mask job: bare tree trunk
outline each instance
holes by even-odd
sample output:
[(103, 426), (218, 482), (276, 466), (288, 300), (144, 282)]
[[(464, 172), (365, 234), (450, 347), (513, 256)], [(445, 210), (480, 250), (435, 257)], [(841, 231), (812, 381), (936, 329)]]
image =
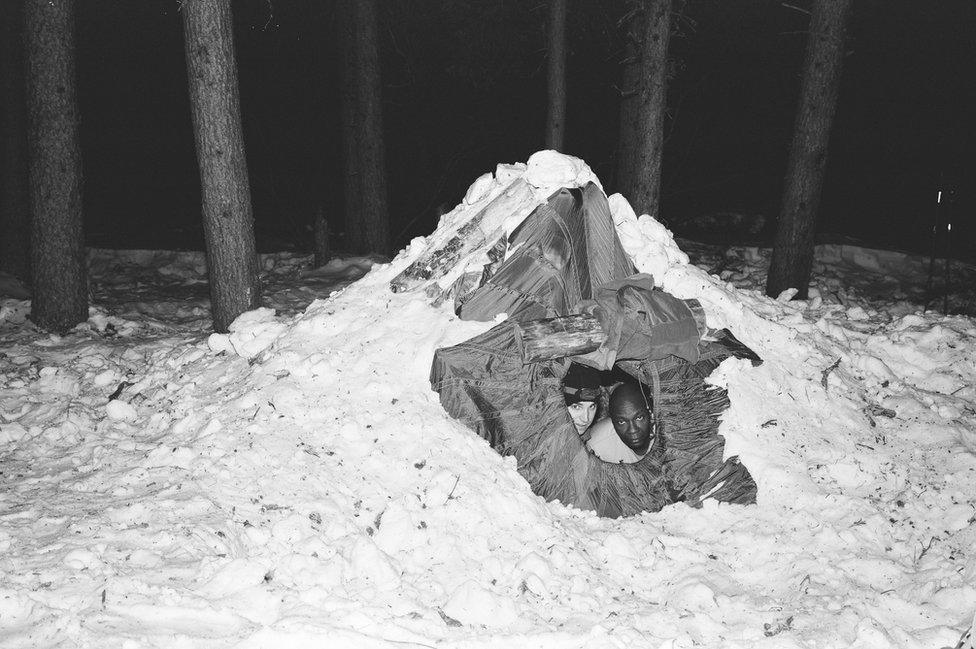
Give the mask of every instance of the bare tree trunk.
[(75, 80), (74, 0), (28, 0), (25, 11), (29, 178), (31, 215), (31, 253), (33, 292), (31, 318), (40, 328), (60, 332), (66, 331), (88, 318), (87, 280), (83, 231), (82, 192), (82, 164)]
[(797, 299), (806, 299), (811, 272), (817, 219), (828, 149), (829, 136), (837, 102), (843, 63), (846, 25), (850, 11), (851, 0), (814, 0), (798, 108), (784, 187), (784, 194), (765, 294), (775, 297), (788, 288), (797, 288)]
[(644, 0), (640, 36), (640, 76), (636, 101), (636, 136), (632, 153), (633, 173), (628, 197), (638, 214), (645, 213), (657, 218), (659, 210), (667, 83), (667, 57), (670, 33), (671, 0)]
[(2, 105), (2, 124), (0, 132), (0, 213), (0, 270), (9, 273), (26, 283), (30, 283), (30, 233), (27, 148), (27, 125), (24, 68), (23, 34), (24, 0), (10, 0), (3, 23), (4, 27), (0, 40), (0, 101)]
[(313, 251), (314, 255), (314, 267), (321, 267), (329, 262), (331, 255), (328, 228), (328, 222), (324, 213), (324, 206), (320, 203), (316, 209), (313, 228), (314, 247)]
[(639, 50), (640, 43), (639, 24), (639, 6), (625, 20), (623, 38), (625, 53), (621, 65), (620, 109), (618, 139), (615, 157), (615, 184), (619, 192), (628, 197), (633, 196), (635, 150), (638, 137), (637, 120), (641, 74)]
[(568, 0), (550, 0), (548, 31), (548, 107), (546, 129), (546, 148), (563, 151), (566, 114), (566, 24)]
[(257, 307), (260, 295), (251, 200), (241, 122), (236, 62), (234, 49), (230, 0), (185, 0), (181, 8), (195, 142), (201, 181), (203, 219), (214, 329), (225, 333), (232, 321), (243, 312)]
[(390, 251), (390, 242), (382, 108), (382, 93), (378, 44), (377, 0), (337, 0), (339, 38), (342, 54), (342, 89), (341, 93), (344, 166), (345, 221), (349, 246), (356, 252), (377, 252), (385, 254)]

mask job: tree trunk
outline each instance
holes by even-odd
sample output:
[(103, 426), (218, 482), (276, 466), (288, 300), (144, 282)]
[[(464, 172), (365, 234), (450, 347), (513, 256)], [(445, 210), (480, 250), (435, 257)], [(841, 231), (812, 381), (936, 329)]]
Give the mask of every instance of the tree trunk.
[(25, 10), (29, 180), (31, 219), (31, 256), (33, 287), (31, 318), (40, 328), (63, 333), (88, 318), (87, 281), (83, 232), (82, 194), (82, 164), (79, 131), (79, 116), (75, 89), (74, 0), (28, 0)]
[(564, 147), (564, 138), (566, 114), (566, 36), (567, 0), (550, 0), (548, 32), (548, 106), (546, 130), (546, 148), (561, 151)]
[(320, 203), (316, 210), (315, 218), (313, 227), (314, 249), (314, 267), (321, 267), (329, 262), (331, 255), (328, 228), (328, 222), (324, 214), (324, 207)]
[(0, 46), (0, 100), (2, 104), (2, 124), (0, 132), (0, 270), (8, 273), (29, 284), (30, 280), (30, 233), (27, 150), (27, 125), (24, 69), (23, 34), (24, 0), (11, 0), (7, 8)]
[(634, 155), (637, 138), (637, 112), (639, 88), (641, 76), (639, 51), (638, 10), (636, 10), (625, 19), (622, 38), (625, 52), (621, 65), (620, 107), (618, 139), (615, 157), (615, 183), (618, 191), (628, 198), (633, 195), (634, 167)]
[(659, 212), (661, 175), (664, 137), (664, 120), (666, 108), (667, 68), (667, 57), (670, 32), (671, 0), (644, 0), (639, 31), (640, 35), (640, 72), (634, 109), (634, 142), (631, 157), (632, 169), (628, 198), (638, 214), (648, 214), (656, 218)]
[(230, 0), (186, 0), (182, 6), (185, 51), (196, 149), (201, 181), (203, 219), (214, 330), (225, 333), (232, 321), (243, 312), (257, 307), (260, 298), (251, 200), (242, 130)]
[(784, 193), (765, 294), (775, 297), (787, 288), (797, 288), (797, 299), (806, 299), (811, 272), (816, 225), (826, 162), (830, 131), (836, 107), (843, 62), (846, 26), (851, 0), (814, 0), (798, 108), (784, 186)]
[(345, 220), (348, 246), (357, 253), (376, 252), (387, 254), (390, 250), (389, 222), (383, 133), (382, 98), (378, 44), (377, 0), (337, 0), (339, 39), (343, 59), (341, 64), (342, 76), (341, 92), (344, 165)]

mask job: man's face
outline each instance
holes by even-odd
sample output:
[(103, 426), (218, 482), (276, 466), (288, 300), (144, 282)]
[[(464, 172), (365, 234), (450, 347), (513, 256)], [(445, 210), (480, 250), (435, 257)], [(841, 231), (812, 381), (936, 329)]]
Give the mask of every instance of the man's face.
[(651, 439), (651, 414), (641, 398), (625, 397), (612, 404), (610, 410), (610, 416), (612, 424), (619, 438), (632, 450), (636, 453), (643, 454), (648, 450)]

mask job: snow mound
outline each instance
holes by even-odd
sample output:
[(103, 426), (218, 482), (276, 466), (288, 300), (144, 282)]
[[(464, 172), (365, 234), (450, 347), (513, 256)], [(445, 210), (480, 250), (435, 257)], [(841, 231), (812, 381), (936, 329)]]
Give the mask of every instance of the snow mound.
[(712, 326), (727, 326), (766, 360), (760, 367), (729, 359), (709, 380), (729, 390), (731, 406), (721, 421), (728, 454), (740, 454), (760, 486), (755, 508), (710, 504), (696, 511), (682, 505), (624, 520), (603, 519), (534, 497), (514, 465), (442, 410), (427, 381), (434, 349), (469, 339), (494, 323), (460, 322), (446, 305), (434, 305), (422, 289), (391, 293), (389, 283), (436, 241), (450, 240), (467, 214), (503, 196), (513, 210), (498, 216), (497, 229), (508, 230), (571, 176), (580, 184), (590, 176), (574, 159), (547, 152), (476, 180), (462, 203), (430, 234), (344, 289), (290, 317), (259, 310), (239, 317), (228, 337), (209, 339), (194, 327), (113, 334), (90, 325), (58, 338), (0, 321), (0, 456), (5, 488), (0, 494), (0, 642), (5, 646), (269, 647), (274, 646), (654, 647), (819, 646), (934, 647), (954, 645), (976, 606), (976, 458), (966, 447), (976, 433), (976, 326), (970, 318), (886, 312), (863, 304), (781, 303), (692, 266), (666, 229), (613, 196), (614, 217), (627, 252), (669, 292), (702, 301)]

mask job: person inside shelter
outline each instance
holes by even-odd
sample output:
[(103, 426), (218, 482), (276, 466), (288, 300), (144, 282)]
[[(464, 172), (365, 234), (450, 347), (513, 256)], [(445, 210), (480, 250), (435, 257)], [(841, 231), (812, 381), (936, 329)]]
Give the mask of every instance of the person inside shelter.
[(563, 396), (571, 418), (578, 433), (585, 442), (590, 439), (590, 429), (599, 414), (602, 391), (599, 371), (588, 366), (577, 363), (572, 363), (563, 380)]
[(631, 381), (619, 384), (612, 393), (609, 402), (609, 415), (598, 421), (591, 427), (586, 447), (602, 460), (611, 463), (635, 463), (644, 457), (652, 448), (656, 439), (652, 401), (649, 395), (639, 383)]

